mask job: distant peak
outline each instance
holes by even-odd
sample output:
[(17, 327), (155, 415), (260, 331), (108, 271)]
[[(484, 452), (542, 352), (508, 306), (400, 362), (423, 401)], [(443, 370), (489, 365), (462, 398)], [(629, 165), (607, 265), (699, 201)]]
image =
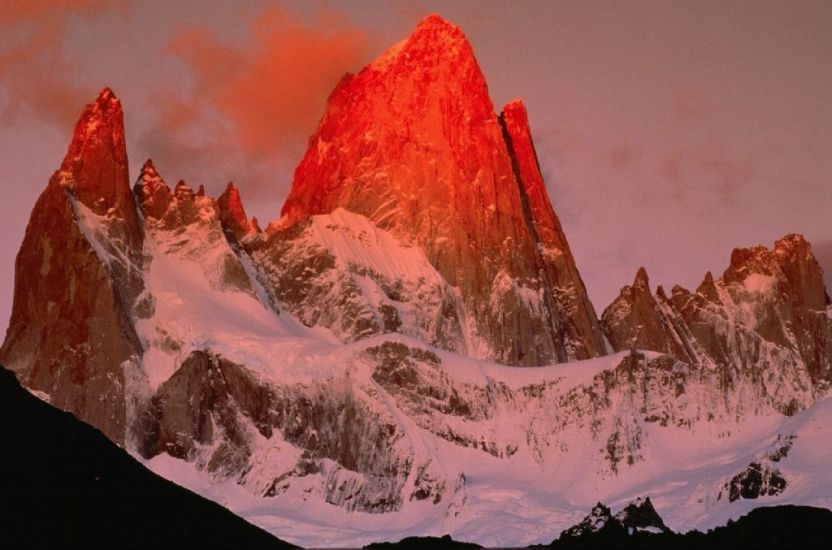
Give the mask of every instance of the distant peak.
[(175, 187), (173, 194), (177, 201), (193, 200), (195, 195), (193, 189), (183, 180), (179, 180)]
[(164, 180), (156, 169), (151, 159), (147, 159), (142, 166), (140, 174), (133, 188), (133, 192), (143, 213), (147, 218), (160, 219), (163, 217), (172, 199), (172, 195), (171, 191)]
[(241, 239), (246, 235), (254, 231), (259, 231), (256, 221), (250, 222), (247, 217), (239, 191), (233, 182), (229, 182), (225, 190), (216, 201), (220, 212), (220, 220), (224, 229), (234, 234), (237, 239)]
[(142, 166), (141, 171), (142, 175), (154, 176), (158, 176), (158, 173), (153, 163), (152, 159), (148, 158)]
[(113, 100), (118, 101), (118, 99), (112, 90), (108, 87), (104, 87), (100, 92), (96, 102), (112, 101)]
[(782, 253), (795, 250), (805, 250), (811, 247), (810, 245), (803, 235), (795, 233), (789, 234), (776, 241), (774, 249), (776, 253), (782, 254)]
[(460, 28), (446, 20), (440, 15), (436, 13), (430, 13), (417, 24), (416, 31), (422, 31), (443, 32), (451, 34), (462, 34)]
[(634, 280), (633, 287), (644, 287), (649, 288), (649, 279), (645, 268), (642, 265), (638, 270)]

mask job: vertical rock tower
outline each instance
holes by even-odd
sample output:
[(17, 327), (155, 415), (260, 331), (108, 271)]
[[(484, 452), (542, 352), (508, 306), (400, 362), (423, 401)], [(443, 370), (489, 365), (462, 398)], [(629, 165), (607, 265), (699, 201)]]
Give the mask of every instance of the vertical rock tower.
[(434, 14), (420, 23), (413, 34), (355, 75), (346, 75), (329, 98), (326, 111), (295, 174), (293, 185), (282, 211), (284, 225), (291, 225), (313, 215), (330, 213), (339, 207), (365, 216), (377, 226), (422, 249), (433, 266), (461, 295), (480, 349), (467, 349), (469, 355), (485, 357), (509, 364), (530, 366), (592, 357), (606, 353), (601, 330), (559, 222), (548, 199), (533, 146), (525, 108), (519, 100), (509, 104), (498, 118), (483, 75), (463, 31)]
[(106, 87), (94, 103), (87, 105), (80, 117), (65, 159), (53, 176), (34, 207), (16, 263), (14, 302), (8, 333), (0, 353), (0, 361), (17, 372), (28, 387), (48, 393), (55, 406), (73, 413), (98, 427), (110, 438), (121, 443), (125, 434), (125, 370), (141, 357), (141, 347), (133, 326), (131, 312), (143, 288), (141, 274), (143, 231), (129, 185), (122, 109), (119, 100)]

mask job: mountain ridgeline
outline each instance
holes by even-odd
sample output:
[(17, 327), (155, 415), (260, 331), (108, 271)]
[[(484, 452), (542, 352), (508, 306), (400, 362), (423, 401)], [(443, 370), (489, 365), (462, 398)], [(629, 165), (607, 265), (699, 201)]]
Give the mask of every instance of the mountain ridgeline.
[[(13, 311), (0, 359), (29, 387), (147, 461), (166, 454), (185, 461), (217, 482), (234, 481), (256, 497), (320, 502), (350, 511), (395, 513), (410, 509), (412, 521), (434, 514), (452, 528), (484, 513), (466, 471), (469, 462), (539, 469), (552, 479), (597, 477), (610, 482), (567, 501), (596, 501), (629, 484), (627, 474), (652, 464), (666, 438), (712, 434), (702, 462), (759, 418), (782, 418), (784, 428), (764, 427), (753, 444), (696, 487), (679, 489), (676, 504), (699, 498), (690, 518), (725, 512), (719, 495), (737, 473), (789, 436), (800, 456), (803, 429), (832, 383), (832, 307), (810, 245), (800, 235), (788, 235), (773, 246), (734, 250), (728, 270), (717, 280), (709, 273), (694, 292), (675, 286), (669, 297), (660, 286), (654, 296), (643, 268), (598, 320), (543, 181), (524, 104), (514, 100), (497, 113), (470, 45), (460, 29), (434, 15), (420, 22), (413, 34), (356, 74), (345, 76), (331, 95), (321, 121), (298, 168), (281, 216), (264, 229), (246, 214), (240, 192), (232, 183), (215, 199), (181, 181), (171, 188), (149, 159), (130, 188), (121, 104), (109, 88), (83, 110), (66, 157), (35, 204), (17, 260)], [(803, 496), (786, 471), (777, 494)]]

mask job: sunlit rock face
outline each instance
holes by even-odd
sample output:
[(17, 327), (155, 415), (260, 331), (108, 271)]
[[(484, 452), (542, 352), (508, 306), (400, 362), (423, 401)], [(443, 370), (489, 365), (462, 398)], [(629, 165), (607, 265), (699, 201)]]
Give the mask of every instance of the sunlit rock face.
[(695, 293), (675, 286), (669, 299), (660, 286), (655, 299), (650, 290), (646, 272), (640, 270), (633, 285), (623, 288), (620, 295), (603, 313), (602, 322), (608, 338), (616, 350), (632, 348), (648, 349), (671, 354), (685, 362), (719, 369), (723, 374), (723, 384), (730, 386), (741, 371), (755, 372), (765, 383), (764, 390), (776, 395), (803, 394), (807, 398), (782, 403), (782, 412), (794, 412), (807, 406), (815, 392), (822, 393), (832, 380), (832, 319), (830, 315), (830, 301), (822, 281), (822, 273), (807, 241), (801, 235), (788, 235), (775, 243), (773, 250), (762, 246), (733, 250), (730, 265), (721, 278), (715, 281), (709, 272)]
[(439, 274), (460, 294), (467, 326), (457, 328), (468, 336), (452, 348), (460, 352), (513, 365), (536, 365), (591, 357), (605, 353), (599, 326), (556, 216), (551, 207), (538, 169), (524, 107), (518, 101), (508, 105), (501, 119), (497, 116), (471, 46), (460, 30), (437, 16), (429, 16), (411, 36), (355, 75), (346, 76), (330, 97), (325, 114), (307, 152), (296, 171), (292, 189), (283, 209), (282, 227), (300, 223), (310, 216), (330, 213), (339, 208), (362, 215), (407, 245), (416, 245)]

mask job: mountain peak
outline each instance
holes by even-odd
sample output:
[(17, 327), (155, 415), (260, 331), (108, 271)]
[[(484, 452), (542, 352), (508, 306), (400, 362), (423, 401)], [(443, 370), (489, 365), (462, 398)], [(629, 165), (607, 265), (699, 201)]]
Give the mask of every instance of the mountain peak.
[(110, 88), (104, 88), (94, 102), (85, 106), (76, 124), (70, 145), (59, 170), (54, 177), (56, 182), (70, 191), (75, 198), (98, 215), (124, 220), (126, 237), (137, 246), (141, 239), (137, 213), (130, 186), (122, 105)]
[(645, 288), (649, 289), (649, 279), (645, 268), (642, 265), (638, 270), (634, 280), (633, 287), (640, 288)]
[(158, 173), (152, 160), (153, 159), (148, 158), (142, 166), (140, 173), (140, 178), (149, 178), (158, 177)]
[(96, 102), (100, 104), (107, 103), (120, 102), (114, 93), (111, 88), (105, 86), (100, 92)]
[(172, 200), (172, 194), (170, 189), (167, 184), (156, 169), (151, 159), (147, 159), (143, 165), (139, 176), (134, 186), (133, 191), (139, 206), (146, 218), (161, 219), (167, 210)]
[(229, 182), (225, 190), (217, 200), (221, 223), (226, 232), (230, 232), (239, 240), (249, 233), (256, 230), (256, 220), (249, 221), (245, 211), (239, 191), (233, 182)]
[[(298, 168), (282, 211), (283, 218), (270, 229), (289, 226), (309, 216), (331, 213), (339, 208), (362, 216), (404, 242), (419, 245), (429, 262), (450, 285), (459, 288), (483, 338), (492, 342), (495, 349), (478, 352), (500, 362), (529, 365), (597, 356), (604, 348), (600, 329), (541, 177), (523, 103), (509, 104), (502, 125), (494, 109), (483, 74), (467, 39), (460, 29), (434, 14), (421, 22), (411, 36), (393, 47), (357, 74), (343, 79), (329, 98), (324, 115)], [(485, 304), (499, 298), (517, 310), (516, 322), (529, 330), (521, 339), (506, 339), (503, 325)], [(515, 288), (541, 286), (542, 316), (527, 309), (518, 299)], [(572, 303), (555, 303), (555, 295), (569, 295)]]
[(104, 88), (94, 102), (89, 104), (84, 108), (74, 129), (73, 138), (62, 166), (62, 170), (70, 171), (79, 164), (84, 164), (84, 156), (105, 148), (112, 149), (113, 159), (117, 164), (126, 163), (127, 156), (124, 141), (124, 131), (123, 114), (120, 102), (109, 88)]
[[(475, 72), (480, 72), (472, 48), (461, 28), (449, 22), (437, 14), (431, 14), (420, 22), (409, 37), (390, 48), (380, 57), (367, 67), (370, 72), (399, 76), (415, 72), (421, 76), (416, 83), (428, 84), (432, 81), (455, 80), (469, 72), (471, 67), (475, 67)], [(341, 84), (351, 80), (352, 76), (348, 75)], [(483, 76), (478, 77), (484, 81)]]
[(436, 13), (431, 13), (418, 23), (415, 30), (411, 36), (411, 40), (424, 37), (436, 44), (454, 42), (467, 42), (467, 39), (459, 26), (454, 25)]

